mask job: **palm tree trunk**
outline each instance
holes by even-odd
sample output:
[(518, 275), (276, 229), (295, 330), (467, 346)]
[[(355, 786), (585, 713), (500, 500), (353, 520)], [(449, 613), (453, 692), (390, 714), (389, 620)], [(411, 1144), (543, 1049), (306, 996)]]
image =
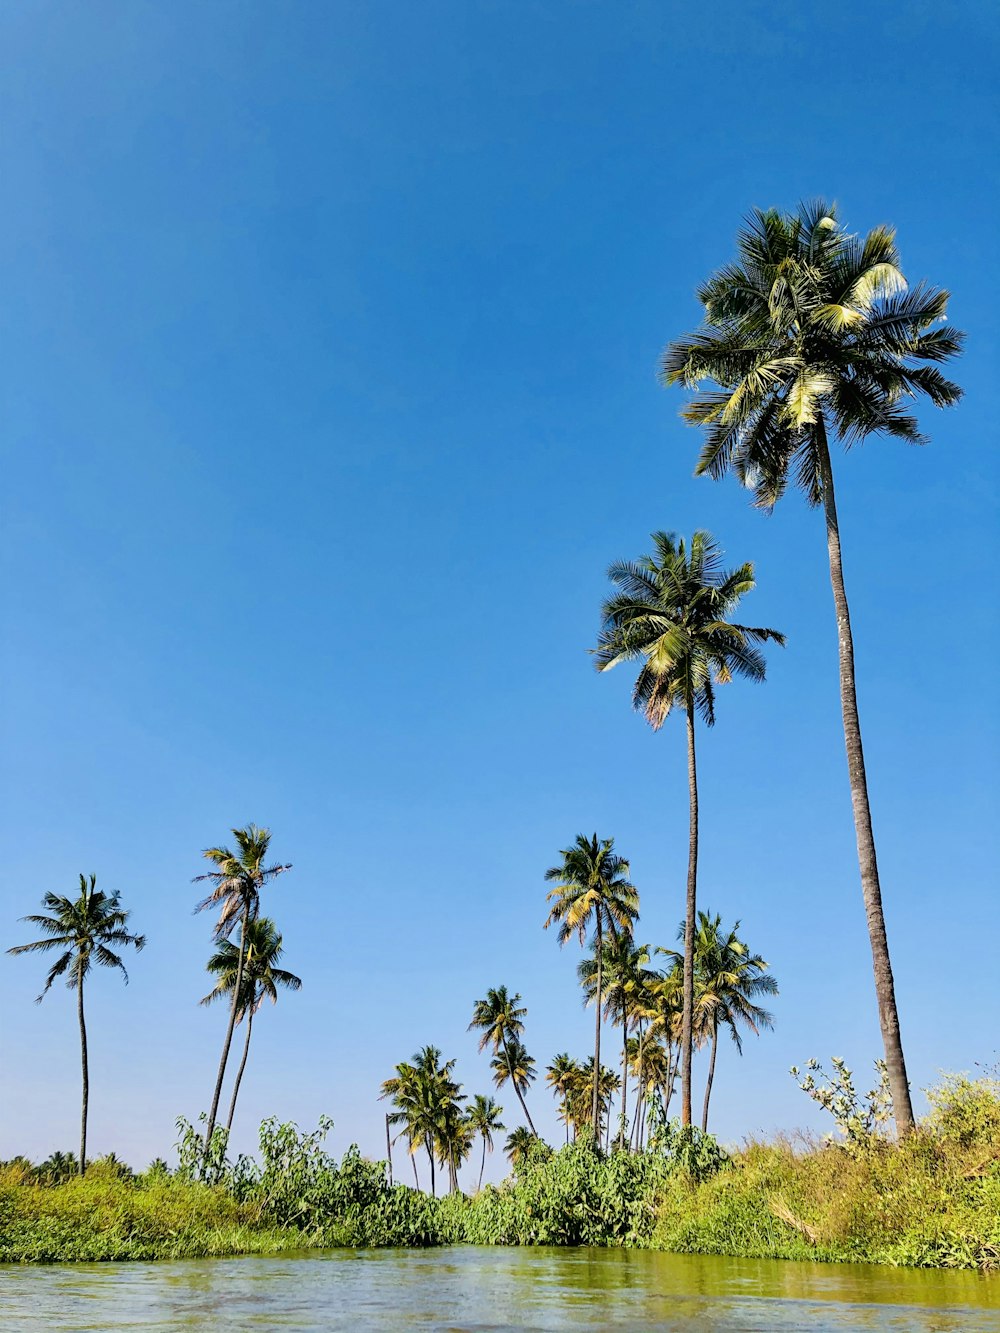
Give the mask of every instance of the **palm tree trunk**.
[(717, 1019), (713, 1015), (712, 1026), (712, 1045), (703, 1106), (702, 1123), (701, 1127), (703, 1132), (707, 1132), (709, 1104), (714, 1076), (718, 1042), (718, 1028)]
[(428, 1142), (426, 1146), (430, 1163), (430, 1175), (432, 1190), (432, 1197), (436, 1197), (435, 1165), (432, 1145)]
[(826, 527), (830, 574), (837, 619), (842, 713), (860, 872), (872, 955), (874, 976), (890, 1091), (897, 1131), (901, 1137), (914, 1129), (914, 1119), (904, 1058), (882, 902), (864, 760), (856, 692), (853, 640), (843, 575), (839, 529), (831, 463), (824, 423), (819, 419), (816, 435)]
[(247, 1061), (253, 1022), (254, 1008), (252, 1002), (247, 1011), (247, 1031), (240, 1065), (236, 1076), (231, 1099), (226, 1128), (228, 1134), (231, 1130), (238, 1094)]
[(480, 1173), (477, 1188), (477, 1192), (481, 1191), (483, 1174), (484, 1174), (486, 1151), (487, 1142), (484, 1134), (483, 1139), (483, 1148)]
[(596, 924), (596, 954), (597, 960), (595, 1022), (595, 1046), (592, 1103), (592, 1122), (596, 1145), (600, 1145), (599, 1100), (600, 1063), (601, 1012), (602, 1004), (602, 923), (600, 910), (598, 910)]
[(86, 1168), (87, 1134), (89, 1103), (89, 1068), (87, 1038), (84, 1009), (83, 982), (83, 963), (81, 958), (78, 962), (77, 981), (78, 1003), (78, 1015), (81, 1043), (82, 1089), (81, 1133), (79, 1163), (79, 1175), (84, 1176)]
[(228, 1025), (217, 1077), (211, 1108), (206, 1125), (205, 1136), (205, 1149), (207, 1153), (215, 1126), (222, 1086), (232, 1040), (241, 995), (246, 943), (246, 930), (249, 913), (249, 905), (244, 910), (241, 922), (239, 956)]
[(419, 1180), (416, 1161), (416, 1154), (411, 1150), (410, 1157), (414, 1174), (416, 1188), (419, 1190)]
[(386, 1114), (385, 1121), (387, 1152), (388, 1180), (389, 1187), (393, 1186), (392, 1146), (389, 1115)]
[(517, 1096), (529, 1127), (533, 1135), (538, 1136), (525, 1103), (525, 1101), (515, 1078), (508, 1053), (505, 1039), (501, 1035), (501, 1042), (512, 1085)]
[(683, 1009), (682, 1022), (682, 1124), (686, 1126), (692, 1123), (692, 1065), (693, 1043), (694, 969), (694, 936), (695, 932), (698, 844), (698, 800), (696, 762), (694, 701), (692, 695), (687, 702), (687, 738), (689, 793), (689, 850), (684, 937)]
[(622, 1066), (622, 1082), (620, 1120), (620, 1137), (622, 1148), (626, 1146), (627, 1109), (628, 1041), (627, 1016), (627, 1008), (623, 1000), (622, 1009), (623, 1041)]
[(668, 1054), (667, 1075), (664, 1096), (664, 1118), (666, 1119), (668, 1114), (670, 1101), (671, 1101), (676, 1081), (676, 1061), (673, 1057), (673, 1046), (671, 1042)]

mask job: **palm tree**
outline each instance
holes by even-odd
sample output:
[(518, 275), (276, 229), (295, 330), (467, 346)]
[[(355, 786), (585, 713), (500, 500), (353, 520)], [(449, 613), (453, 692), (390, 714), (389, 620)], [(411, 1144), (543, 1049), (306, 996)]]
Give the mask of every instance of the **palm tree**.
[(719, 1046), (719, 1028), (727, 1027), (739, 1053), (743, 1054), (743, 1043), (739, 1029), (744, 1026), (756, 1035), (763, 1028), (773, 1028), (773, 1016), (754, 1002), (760, 995), (778, 995), (778, 984), (767, 969), (767, 964), (759, 954), (752, 954), (737, 934), (739, 922), (729, 931), (723, 931), (721, 917), (699, 911), (694, 966), (698, 989), (697, 1006), (701, 1013), (712, 1050), (705, 1087), (705, 1102), (701, 1117), (701, 1129), (708, 1130), (708, 1105), (715, 1073), (715, 1059)]
[(709, 380), (718, 387), (700, 392), (683, 412), (687, 421), (705, 428), (705, 443), (695, 472), (718, 478), (730, 471), (753, 492), (758, 506), (770, 511), (793, 479), (811, 504), (824, 509), (829, 568), (838, 630), (841, 704), (860, 872), (887, 1068), (897, 1130), (907, 1134), (914, 1124), (885, 925), (857, 703), (853, 641), (842, 564), (841, 543), (829, 442), (832, 433), (846, 448), (872, 434), (890, 435), (917, 444), (923, 439), (905, 403), (922, 395), (941, 408), (958, 402), (962, 391), (936, 368), (960, 352), (964, 335), (944, 324), (949, 293), (920, 284), (908, 291), (892, 230), (879, 226), (862, 239), (845, 231), (831, 206), (821, 202), (801, 205), (795, 214), (755, 212), (738, 235), (738, 259), (715, 274), (698, 292), (706, 316), (703, 329), (670, 345), (663, 363), (664, 381), (694, 388)]
[(629, 862), (615, 853), (613, 839), (598, 840), (596, 832), (591, 839), (580, 833), (571, 848), (561, 850), (562, 863), (545, 871), (545, 880), (556, 884), (546, 898), (552, 904), (543, 928), (558, 922), (560, 947), (576, 934), (581, 946), (585, 943), (588, 929), (593, 927), (597, 972), (595, 986), (595, 1049), (593, 1063), (592, 1122), (598, 1124), (600, 1044), (603, 992), (602, 960), (604, 931), (615, 941), (621, 933), (630, 939), (639, 908), (639, 895), (629, 879)]
[[(512, 1079), (514, 1089), (532, 1134), (537, 1134), (523, 1096), (521, 1083), (512, 1077), (513, 1067), (508, 1055), (508, 1044), (519, 1040), (524, 1030), (524, 1018), (528, 1009), (520, 1006), (521, 996), (518, 992), (510, 997), (505, 986), (497, 988), (488, 989), (484, 998), (475, 1002), (472, 1020), (467, 1030), (477, 1030), (481, 1033), (478, 1049), (481, 1053), (488, 1045), (495, 1054), (500, 1053), (507, 1062), (508, 1074)], [(496, 1086), (502, 1086), (502, 1080)]]
[(114, 949), (127, 944), (141, 950), (145, 944), (145, 936), (132, 934), (126, 928), (130, 913), (121, 907), (119, 893), (106, 894), (96, 889), (96, 875), (79, 875), (79, 897), (72, 899), (46, 892), (42, 897), (46, 914), (33, 914), (21, 919), (41, 929), (46, 938), (8, 949), (9, 954), (62, 951), (48, 972), (44, 988), (37, 998), (39, 1004), (56, 979), (65, 974), (67, 987), (76, 990), (82, 1066), (82, 1100), (79, 1175), (85, 1174), (89, 1094), (89, 1065), (84, 1003), (84, 981), (93, 963), (120, 970), (127, 985), (128, 975), (120, 955)]
[(688, 547), (676, 535), (659, 532), (652, 534), (655, 552), (635, 562), (618, 561), (609, 568), (609, 578), (618, 591), (602, 607), (603, 624), (595, 652), (598, 670), (605, 671), (624, 661), (641, 660), (642, 665), (633, 690), (633, 703), (656, 731), (675, 707), (686, 715), (689, 794), (689, 850), (686, 904), (684, 1007), (682, 1042), (682, 1122), (691, 1124), (691, 1075), (694, 995), (693, 956), (697, 890), (698, 831), (698, 797), (695, 739), (695, 714), (709, 727), (715, 722), (715, 685), (727, 683), (736, 675), (760, 682), (766, 677), (765, 660), (757, 645), (769, 640), (784, 644), (784, 636), (774, 630), (728, 622), (726, 618), (755, 586), (753, 566), (749, 562), (730, 572), (722, 569), (720, 548), (708, 532), (697, 531)]
[(441, 1051), (436, 1047), (426, 1046), (414, 1055), (411, 1063), (397, 1064), (396, 1075), (383, 1083), (380, 1098), (390, 1097), (397, 1110), (389, 1116), (390, 1124), (401, 1124), (407, 1136), (411, 1157), (421, 1145), (428, 1154), (432, 1194), (436, 1194), (435, 1159), (450, 1167), (452, 1189), (457, 1188), (457, 1167), (460, 1148), (465, 1145), (466, 1139), (461, 1127), (460, 1103), (466, 1099), (451, 1076), (456, 1061), (441, 1062)]
[(224, 846), (205, 849), (203, 856), (216, 866), (215, 870), (195, 877), (193, 882), (210, 881), (213, 887), (211, 893), (196, 905), (195, 912), (219, 908), (219, 916), (212, 936), (217, 942), (228, 938), (239, 922), (240, 936), (237, 965), (228, 1024), (204, 1138), (206, 1149), (210, 1143), (215, 1125), (224, 1076), (242, 995), (242, 975), (245, 962), (248, 925), (258, 914), (261, 890), (269, 881), (292, 868), (290, 864), (265, 865), (271, 835), (269, 830), (252, 824), (231, 830), (238, 849), (234, 852)]
[(515, 1129), (507, 1137), (504, 1150), (511, 1164), (515, 1169), (525, 1163), (535, 1145), (542, 1141), (527, 1128), (522, 1126)]
[[(600, 962), (603, 981), (605, 1007), (604, 1018), (622, 1025), (622, 1043), (621, 1108), (619, 1117), (621, 1143), (625, 1144), (627, 1117), (628, 1032), (641, 990), (653, 974), (647, 967), (649, 960), (649, 946), (634, 946), (630, 936), (622, 934), (604, 941), (603, 958)], [(581, 960), (577, 972), (583, 991), (586, 1004), (595, 1002), (598, 959), (594, 956)]]
[(500, 1119), (503, 1109), (492, 1097), (477, 1093), (468, 1109), (467, 1120), (472, 1132), (482, 1137), (483, 1151), (477, 1189), (481, 1189), (487, 1150), (493, 1151), (493, 1135), (503, 1131), (505, 1127)]
[[(524, 1095), (536, 1077), (534, 1057), (530, 1056), (520, 1038), (512, 1036), (506, 1039), (504, 1050), (496, 1053), (490, 1063), (495, 1086), (500, 1090), (509, 1080), (523, 1108), (525, 1106)], [(538, 1137), (532, 1125), (529, 1116), (529, 1127), (534, 1135)]]
[(560, 1053), (555, 1056), (546, 1070), (546, 1082), (550, 1085), (554, 1096), (558, 1098), (560, 1115), (564, 1122), (566, 1131), (566, 1141), (569, 1142), (569, 1128), (571, 1121), (569, 1113), (569, 1093), (579, 1072), (579, 1065), (566, 1053)]
[[(298, 991), (302, 985), (300, 977), (276, 965), (282, 953), (282, 937), (273, 921), (266, 917), (256, 917), (247, 923), (242, 979), (242, 995), (238, 1002), (236, 1023), (247, 1020), (246, 1034), (242, 1056), (233, 1089), (226, 1127), (228, 1133), (231, 1129), (237, 1098), (247, 1061), (254, 1017), (266, 998), (276, 1004), (278, 987), (291, 991)], [(239, 969), (239, 948), (229, 940), (223, 939), (207, 964), (207, 969), (218, 978), (215, 986), (199, 1003), (207, 1005), (220, 998), (231, 996)]]

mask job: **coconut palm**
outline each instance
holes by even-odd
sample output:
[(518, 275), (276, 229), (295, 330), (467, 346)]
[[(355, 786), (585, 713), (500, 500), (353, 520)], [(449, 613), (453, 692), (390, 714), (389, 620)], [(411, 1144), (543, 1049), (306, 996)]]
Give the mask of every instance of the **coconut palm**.
[(536, 1133), (532, 1120), (522, 1093), (522, 1083), (512, 1077), (513, 1068), (508, 1055), (508, 1044), (519, 1040), (524, 1030), (524, 1019), (528, 1009), (520, 1005), (521, 994), (509, 995), (506, 986), (487, 990), (485, 997), (475, 1002), (472, 1020), (467, 1030), (477, 1030), (481, 1033), (478, 1048), (481, 1053), (488, 1046), (507, 1061), (508, 1073), (531, 1132)]
[(541, 1140), (527, 1128), (522, 1126), (515, 1129), (507, 1137), (504, 1148), (505, 1154), (512, 1165), (515, 1169), (524, 1164), (528, 1159), (532, 1150)]
[(596, 833), (590, 838), (578, 834), (573, 846), (561, 851), (561, 863), (545, 871), (545, 880), (556, 884), (546, 897), (551, 906), (544, 928), (557, 923), (560, 947), (575, 935), (583, 946), (589, 929), (594, 930), (594, 949), (597, 965), (595, 984), (595, 1048), (593, 1061), (592, 1122), (596, 1127), (599, 1121), (598, 1113), (601, 1027), (603, 995), (603, 942), (606, 934), (614, 941), (622, 934), (630, 939), (639, 909), (639, 895), (628, 877), (630, 870), (628, 861), (614, 853), (614, 839), (599, 840)]
[[(630, 936), (620, 934), (604, 941), (601, 965), (605, 1006), (604, 1018), (622, 1026), (622, 1055), (620, 1137), (624, 1147), (627, 1121), (628, 1033), (636, 1011), (641, 990), (654, 974), (648, 968), (650, 947), (634, 945)], [(585, 1004), (595, 1002), (598, 961), (595, 955), (582, 959), (576, 971), (584, 992)]]
[(96, 889), (96, 875), (79, 875), (79, 897), (72, 899), (45, 892), (42, 902), (46, 913), (26, 916), (22, 920), (40, 929), (44, 938), (8, 949), (9, 954), (61, 951), (49, 971), (42, 991), (36, 999), (40, 1003), (57, 978), (65, 975), (67, 987), (76, 991), (81, 1050), (82, 1084), (81, 1135), (78, 1168), (80, 1176), (85, 1173), (89, 1099), (89, 1063), (84, 1001), (84, 982), (93, 964), (118, 969), (127, 984), (128, 976), (120, 954), (114, 950), (128, 944), (140, 952), (145, 944), (145, 936), (132, 934), (126, 928), (130, 913), (121, 906), (119, 893), (106, 894)]
[(271, 835), (269, 830), (252, 824), (231, 830), (236, 843), (236, 852), (224, 847), (214, 847), (205, 850), (202, 855), (217, 868), (195, 877), (193, 882), (211, 882), (212, 890), (195, 908), (196, 913), (208, 909), (220, 911), (212, 935), (217, 942), (228, 938), (239, 923), (240, 933), (237, 966), (230, 1007), (229, 1019), (210, 1110), (207, 1120), (204, 1141), (207, 1149), (214, 1130), (223, 1081), (242, 995), (242, 977), (246, 954), (247, 930), (250, 923), (258, 915), (261, 890), (269, 881), (292, 868), (288, 863), (265, 866)]
[(493, 1134), (502, 1132), (505, 1127), (500, 1119), (503, 1109), (492, 1097), (477, 1093), (467, 1111), (467, 1119), (470, 1129), (482, 1139), (483, 1151), (477, 1189), (481, 1189), (487, 1150), (493, 1152)]
[[(266, 998), (276, 1004), (278, 988), (297, 992), (302, 986), (300, 977), (276, 965), (282, 954), (282, 937), (273, 921), (266, 917), (256, 917), (247, 924), (242, 977), (242, 995), (238, 1002), (236, 1023), (246, 1020), (246, 1033), (242, 1056), (234, 1084), (226, 1127), (228, 1133), (231, 1129), (236, 1103), (247, 1061), (254, 1017)], [(239, 948), (228, 939), (219, 943), (206, 968), (217, 977), (216, 986), (199, 1002), (206, 1006), (221, 998), (231, 997), (239, 970)]]
[(568, 1099), (569, 1093), (579, 1072), (579, 1065), (566, 1053), (560, 1053), (555, 1056), (546, 1070), (546, 1080), (559, 1102), (559, 1113), (565, 1124), (567, 1143), (569, 1140), (569, 1127), (571, 1122)]
[(432, 1195), (436, 1193), (435, 1160), (449, 1167), (452, 1189), (457, 1188), (457, 1168), (460, 1150), (468, 1141), (460, 1126), (461, 1116), (460, 1103), (466, 1099), (452, 1076), (455, 1060), (442, 1062), (440, 1049), (426, 1045), (412, 1057), (412, 1062), (396, 1065), (396, 1075), (383, 1083), (380, 1098), (391, 1098), (397, 1110), (389, 1115), (390, 1123), (401, 1125), (407, 1137), (411, 1156), (422, 1146), (428, 1154)]
[(688, 547), (683, 538), (662, 532), (653, 533), (654, 552), (634, 562), (618, 561), (609, 568), (609, 577), (617, 592), (602, 607), (602, 627), (595, 653), (598, 670), (605, 671), (624, 661), (640, 660), (642, 665), (633, 690), (633, 703), (656, 731), (675, 708), (686, 716), (689, 795), (689, 854), (687, 875), (683, 1035), (682, 1039), (682, 1122), (690, 1125), (694, 993), (693, 954), (696, 911), (699, 820), (695, 733), (696, 713), (708, 727), (715, 722), (715, 687), (738, 675), (760, 682), (766, 677), (765, 659), (757, 645), (770, 641), (784, 643), (784, 636), (772, 629), (742, 625), (726, 619), (755, 584), (753, 566), (748, 562), (729, 572), (722, 568), (720, 548), (708, 532), (697, 531)]
[(662, 367), (665, 381), (696, 389), (707, 380), (716, 386), (699, 392), (684, 411), (685, 419), (705, 430), (705, 443), (695, 472), (718, 478), (730, 471), (753, 492), (758, 506), (770, 511), (793, 480), (824, 514), (829, 567), (838, 631), (841, 702), (858, 857), (889, 1082), (898, 1132), (907, 1133), (914, 1125), (885, 925), (857, 703), (852, 629), (842, 566), (841, 540), (829, 443), (832, 435), (846, 447), (877, 433), (916, 443), (924, 440), (907, 403), (922, 396), (940, 408), (958, 402), (962, 391), (936, 368), (960, 352), (964, 335), (945, 325), (948, 293), (922, 284), (908, 290), (892, 230), (879, 226), (862, 239), (843, 228), (833, 207), (821, 202), (801, 205), (794, 215), (773, 210), (753, 213), (738, 236), (738, 258), (711, 277), (698, 293), (706, 317), (702, 329), (670, 345)]
[[(500, 1090), (509, 1080), (524, 1108), (524, 1095), (536, 1078), (535, 1061), (529, 1054), (519, 1037), (506, 1037), (505, 1042), (505, 1049), (496, 1053), (490, 1063), (495, 1086)], [(538, 1137), (533, 1128), (531, 1132)]]
[(773, 1027), (773, 1016), (755, 1002), (758, 997), (778, 994), (777, 983), (762, 956), (751, 954), (745, 943), (738, 938), (739, 920), (729, 931), (723, 931), (720, 918), (700, 911), (695, 949), (696, 1001), (711, 1049), (702, 1116), (702, 1130), (707, 1131), (709, 1104), (713, 1084), (720, 1028), (728, 1027), (738, 1052), (742, 1053), (741, 1026), (759, 1035), (760, 1029)]

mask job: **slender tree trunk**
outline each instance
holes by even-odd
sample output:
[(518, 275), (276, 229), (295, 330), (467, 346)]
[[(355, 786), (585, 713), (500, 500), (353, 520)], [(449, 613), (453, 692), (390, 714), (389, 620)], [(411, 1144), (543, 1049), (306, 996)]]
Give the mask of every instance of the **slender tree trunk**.
[(82, 959), (78, 962), (77, 981), (78, 1003), (78, 1015), (81, 1045), (82, 1087), (81, 1132), (79, 1163), (79, 1175), (84, 1176), (86, 1169), (87, 1134), (89, 1103), (89, 1067), (87, 1037), (84, 1009), (83, 980), (83, 965)]
[(435, 1167), (433, 1151), (432, 1145), (428, 1142), (426, 1148), (429, 1157), (430, 1167), (430, 1175), (432, 1190), (432, 1197), (436, 1197), (436, 1190)]
[(387, 1152), (388, 1176), (388, 1181), (390, 1188), (393, 1184), (392, 1144), (391, 1140), (389, 1115), (386, 1114), (385, 1121)]
[(627, 1008), (623, 1001), (622, 1008), (623, 1040), (621, 1105), (620, 1116), (620, 1136), (622, 1149), (626, 1147), (627, 1107), (628, 1048)]
[(533, 1123), (522, 1094), (515, 1078), (507, 1048), (505, 1039), (501, 1035), (501, 1041), (504, 1055), (512, 1085), (517, 1096), (529, 1127), (533, 1135), (538, 1136)]
[(600, 910), (598, 908), (596, 926), (596, 951), (597, 961), (596, 992), (595, 1049), (592, 1100), (592, 1118), (596, 1145), (600, 1144), (599, 1101), (602, 986), (602, 924)]
[(686, 1126), (692, 1123), (692, 1065), (693, 1043), (694, 969), (694, 943), (696, 912), (698, 843), (698, 797), (696, 763), (694, 699), (690, 697), (687, 706), (687, 739), (689, 794), (689, 850), (684, 937), (683, 1009), (682, 1024), (682, 1124)]
[(664, 1095), (664, 1117), (666, 1120), (668, 1113), (670, 1104), (675, 1086), (677, 1070), (676, 1061), (673, 1057), (673, 1049), (672, 1042), (668, 1052), (668, 1059), (666, 1083)]
[(484, 1174), (486, 1151), (487, 1144), (485, 1134), (483, 1137), (483, 1149), (481, 1163), (481, 1168), (477, 1188), (477, 1192), (481, 1191), (483, 1174)]
[(416, 1161), (416, 1155), (412, 1150), (409, 1155), (412, 1164), (415, 1181), (415, 1186), (419, 1191), (419, 1180)]
[(853, 641), (842, 566), (841, 548), (832, 470), (824, 423), (819, 419), (816, 440), (820, 466), (830, 572), (837, 621), (842, 712), (859, 865), (872, 955), (874, 976), (890, 1091), (898, 1135), (904, 1136), (914, 1128), (914, 1119), (904, 1058), (882, 902), (857, 703)]
[(224, 1076), (234, 1031), (241, 993), (244, 968), (246, 940), (246, 930), (250, 908), (246, 906), (241, 921), (239, 957), (228, 1024), (211, 1107), (206, 1126), (204, 1142), (206, 1153), (210, 1144), (216, 1121)]
[(247, 1010), (247, 1029), (241, 1061), (234, 1084), (229, 1110), (226, 1128), (227, 1133), (231, 1132), (237, 1098), (247, 1061), (251, 1035), (254, 1012), (253, 1003)]
[(712, 1089), (717, 1052), (718, 1040), (718, 1028), (717, 1019), (713, 1016), (712, 1029), (712, 1039), (711, 1053), (705, 1091), (701, 1128), (703, 1132), (707, 1132), (709, 1104)]

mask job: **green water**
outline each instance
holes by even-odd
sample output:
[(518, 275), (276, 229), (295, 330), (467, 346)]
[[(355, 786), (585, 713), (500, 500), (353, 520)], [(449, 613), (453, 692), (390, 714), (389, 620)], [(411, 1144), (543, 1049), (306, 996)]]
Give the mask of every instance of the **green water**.
[(165, 1333), (193, 1329), (224, 1333), (251, 1330), (293, 1330), (297, 1333), (382, 1330), (676, 1330), (680, 1333), (786, 1333), (800, 1331), (890, 1330), (909, 1333), (1000, 1333), (1000, 1280), (975, 1274), (736, 1260), (633, 1251), (481, 1248), (460, 1247), (425, 1251), (329, 1252), (271, 1258), (41, 1267), (0, 1266), (0, 1328), (6, 1333), (109, 1333), (113, 1330)]

